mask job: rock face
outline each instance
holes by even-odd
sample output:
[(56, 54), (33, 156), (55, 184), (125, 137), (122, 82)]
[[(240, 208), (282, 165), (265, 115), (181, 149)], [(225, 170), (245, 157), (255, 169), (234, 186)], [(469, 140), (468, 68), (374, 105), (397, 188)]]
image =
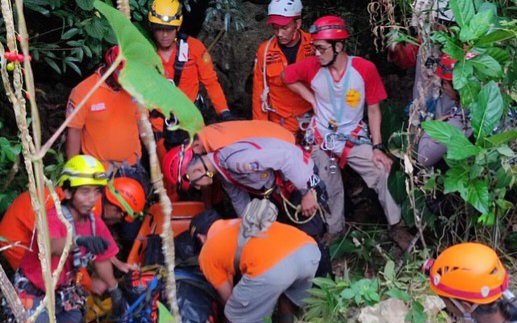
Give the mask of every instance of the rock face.
[[(272, 36), (272, 30), (265, 24), (267, 16), (267, 5), (254, 4), (249, 2), (243, 2), (242, 6), (245, 13), (245, 29), (241, 31), (232, 30), (224, 35), (213, 47), (210, 52), (218, 73), (220, 83), (225, 93), (230, 109), (240, 116), (246, 118), (251, 118), (251, 101), (253, 69), (256, 51), (261, 42)], [(198, 37), (208, 48), (215, 39), (217, 32), (202, 30)]]

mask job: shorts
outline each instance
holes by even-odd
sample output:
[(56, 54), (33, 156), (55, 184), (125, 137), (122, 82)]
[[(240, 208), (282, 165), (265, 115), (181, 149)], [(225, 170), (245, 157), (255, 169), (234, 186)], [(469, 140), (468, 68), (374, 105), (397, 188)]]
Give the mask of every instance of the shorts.
[(316, 244), (306, 244), (288, 256), (258, 277), (250, 277), (245, 274), (234, 288), (232, 294), (228, 300), (225, 307), (225, 316), (233, 323), (253, 323), (270, 322), (276, 304), (279, 297), (283, 294), (287, 297), (297, 306), (302, 307), (304, 304), (303, 300), (308, 296), (307, 291), (312, 285), (312, 280), (318, 267), (321, 254)]

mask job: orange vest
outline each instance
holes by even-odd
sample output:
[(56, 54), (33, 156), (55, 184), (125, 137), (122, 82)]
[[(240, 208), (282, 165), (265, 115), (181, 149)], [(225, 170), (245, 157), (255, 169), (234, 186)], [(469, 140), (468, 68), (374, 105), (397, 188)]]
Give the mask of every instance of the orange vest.
[(238, 121), (231, 121), (218, 123), (206, 126), (197, 134), (200, 141), (207, 152), (211, 152), (234, 143), (241, 140), (257, 137), (276, 138), (293, 144), (295, 143), (295, 139), (292, 133), (277, 124), (269, 121), (257, 120), (240, 120)]

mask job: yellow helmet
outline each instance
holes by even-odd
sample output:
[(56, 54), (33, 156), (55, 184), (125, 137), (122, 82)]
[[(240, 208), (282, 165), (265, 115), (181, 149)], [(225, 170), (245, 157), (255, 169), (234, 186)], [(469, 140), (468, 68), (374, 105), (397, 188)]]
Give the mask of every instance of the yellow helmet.
[(182, 8), (181, 3), (177, 0), (154, 0), (150, 10), (149, 9), (148, 18), (150, 24), (166, 26), (177, 27), (181, 26), (183, 18), (182, 13)]
[(76, 187), (88, 185), (103, 186), (107, 186), (107, 178), (104, 167), (96, 158), (88, 155), (76, 155), (66, 162), (58, 182), (59, 187), (66, 185), (70, 187)]

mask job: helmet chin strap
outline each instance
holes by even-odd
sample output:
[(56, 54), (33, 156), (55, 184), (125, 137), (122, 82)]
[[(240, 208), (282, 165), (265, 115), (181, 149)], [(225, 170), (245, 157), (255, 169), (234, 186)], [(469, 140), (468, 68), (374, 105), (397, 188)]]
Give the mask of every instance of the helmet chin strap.
[(332, 66), (334, 64), (339, 53), (336, 50), (336, 43), (332, 43), (333, 57), (330, 62), (324, 65), (321, 66), (326, 68)]
[(462, 312), (463, 316), (464, 323), (476, 323), (476, 320), (472, 317), (472, 313), (478, 306), (478, 304), (472, 304), (472, 306), (470, 312), (467, 312), (463, 306), (460, 302), (453, 298), (449, 298), (454, 305)]

